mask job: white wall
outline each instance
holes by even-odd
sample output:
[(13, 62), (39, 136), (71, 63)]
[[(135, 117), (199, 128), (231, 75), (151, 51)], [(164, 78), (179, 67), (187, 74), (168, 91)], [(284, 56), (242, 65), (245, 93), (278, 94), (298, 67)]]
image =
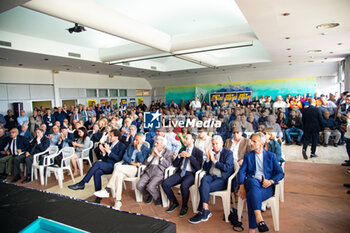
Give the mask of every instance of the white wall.
[[(44, 70), (9, 67), (0, 67), (0, 113), (5, 114), (7, 110), (12, 107), (10, 103), (17, 102), (23, 102), (25, 111), (30, 114), (32, 107), (32, 100), (51, 100), (54, 106), (61, 106), (61, 99), (77, 99), (78, 103), (87, 104), (87, 99), (95, 99), (98, 101), (101, 99), (112, 99), (110, 98), (87, 98), (85, 89), (90, 88), (103, 89), (101, 88), (112, 89), (128, 89), (128, 94), (127, 98), (135, 98), (137, 104), (136, 89), (144, 89), (148, 90), (153, 89), (146, 79), (121, 76), (115, 76), (114, 78), (110, 78), (106, 75), (66, 72), (59, 72), (58, 74), (54, 74), (49, 70)], [(72, 87), (74, 95), (71, 91), (69, 96), (59, 96), (62, 92), (61, 89), (66, 89)], [(146, 104), (149, 105), (151, 101), (151, 97), (143, 97)], [(121, 97), (117, 98), (120, 102)]]

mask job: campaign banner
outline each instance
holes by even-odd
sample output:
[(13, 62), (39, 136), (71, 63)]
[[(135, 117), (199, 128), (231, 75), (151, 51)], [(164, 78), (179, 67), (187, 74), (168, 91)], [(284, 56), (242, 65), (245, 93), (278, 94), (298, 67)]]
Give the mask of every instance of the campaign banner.
[(127, 100), (128, 99), (124, 98), (120, 100), (122, 101), (121, 102), (122, 106), (127, 106)]
[(233, 101), (237, 102), (241, 100), (246, 101), (250, 99), (252, 95), (252, 92), (250, 91), (238, 91), (234, 92), (224, 92), (210, 93), (210, 102), (213, 102), (215, 99), (216, 98), (218, 102), (223, 102), (224, 98), (225, 98), (227, 102), (231, 102), (231, 100), (235, 100)]
[(112, 102), (113, 107), (118, 108), (118, 99), (111, 99), (111, 104)]
[(93, 106), (93, 104), (94, 102), (96, 106), (96, 100), (88, 100), (88, 105), (89, 107)]
[(136, 101), (136, 99), (134, 98), (130, 98), (129, 102), (131, 103), (133, 107), (135, 107)]
[(103, 107), (108, 101), (108, 99), (100, 99), (100, 103)]
[(138, 105), (140, 105), (143, 100), (143, 98), (138, 98)]

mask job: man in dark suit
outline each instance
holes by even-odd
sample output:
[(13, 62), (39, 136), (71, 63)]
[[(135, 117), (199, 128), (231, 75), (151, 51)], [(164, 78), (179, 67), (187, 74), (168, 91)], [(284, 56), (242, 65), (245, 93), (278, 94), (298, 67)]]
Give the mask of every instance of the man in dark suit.
[(5, 123), (5, 128), (10, 131), (13, 128), (17, 127), (17, 122), (16, 117), (17, 116), (13, 115), (13, 111), (10, 109), (9, 108), (7, 112), (8, 114), (3, 118), (5, 118), (6, 124)]
[(249, 221), (249, 232), (255, 232), (257, 227), (258, 227), (259, 232), (265, 232), (269, 230), (264, 221), (261, 214), (261, 203), (272, 196), (274, 192), (274, 185), (282, 179), (283, 179), (284, 175), (283, 171), (278, 162), (275, 154), (264, 150), (266, 139), (264, 134), (260, 132), (251, 135), (251, 143), (252, 151), (244, 155), (243, 163), (238, 173), (238, 182), (240, 186), (238, 196), (243, 199), (247, 199), (247, 206)]
[(73, 124), (73, 120), (79, 121), (82, 120), (82, 116), (81, 115), (79, 112), (78, 108), (74, 108), (74, 111), (70, 117), (70, 123)]
[(323, 131), (323, 124), (321, 112), (315, 107), (316, 101), (312, 98), (308, 101), (310, 105), (308, 108), (304, 108), (302, 111), (302, 120), (304, 128), (304, 135), (303, 148), (302, 153), (305, 160), (309, 158), (306, 154), (307, 147), (310, 141), (311, 141), (311, 154), (310, 158), (317, 157), (319, 157), (315, 154), (320, 130), (321, 131)]
[(43, 122), (46, 126), (47, 128), (47, 132), (51, 133), (50, 132), (50, 131), (56, 120), (55, 121), (55, 117), (52, 113), (51, 115), (51, 109), (47, 108), (46, 110), (46, 114), (43, 117)]
[(33, 160), (33, 155), (38, 153), (43, 152), (50, 146), (50, 141), (46, 136), (45, 138), (44, 133), (42, 129), (38, 128), (35, 131), (36, 136), (31, 142), (29, 145), (28, 150), (24, 153), (14, 158), (14, 169), (15, 177), (13, 182), (17, 182), (20, 178), (20, 163), (25, 161), (26, 165), (26, 179), (21, 182), (23, 183), (27, 183), (31, 181), (31, 172)]
[(211, 216), (208, 206), (209, 200), (209, 196), (210, 192), (213, 192), (223, 190), (227, 187), (227, 181), (234, 171), (234, 163), (233, 155), (232, 151), (228, 149), (223, 147), (223, 141), (220, 135), (215, 135), (212, 139), (212, 145), (213, 151), (208, 149), (207, 154), (207, 159), (203, 165), (203, 169), (207, 174), (202, 178), (200, 187), (199, 188), (200, 200), (198, 208), (198, 213), (193, 217), (189, 219), (189, 222), (196, 224), (202, 221), (207, 221)]
[[(29, 143), (29, 142), (25, 137), (21, 136), (19, 136), (18, 129), (13, 127), (10, 131), (10, 137), (5, 139), (3, 143), (4, 147), (1, 151), (0, 168), (1, 180), (5, 180), (10, 173), (12, 172), (13, 162), (14, 157), (18, 156), (26, 151), (28, 147)], [(5, 169), (5, 165), (6, 167), (6, 172)]]
[(195, 178), (195, 172), (201, 169), (203, 158), (203, 152), (198, 148), (194, 146), (194, 140), (192, 134), (187, 134), (183, 142), (185, 147), (181, 148), (173, 163), (173, 166), (178, 168), (175, 174), (169, 177), (162, 183), (162, 187), (168, 198), (172, 202), (171, 206), (167, 210), (167, 212), (171, 212), (180, 206), (171, 188), (177, 184), (181, 184), (182, 206), (180, 213), (181, 217), (186, 215), (188, 210), (188, 206), (187, 205), (189, 197), (189, 188), (194, 184)]
[[(100, 149), (103, 155), (102, 161), (97, 161), (89, 170), (83, 179), (79, 183), (71, 185), (67, 187), (74, 190), (82, 189), (86, 188), (85, 187), (85, 183), (88, 183), (94, 175), (95, 192), (101, 190), (101, 176), (105, 174), (111, 174), (114, 169), (114, 164), (122, 160), (125, 149), (125, 145), (118, 140), (121, 138), (121, 134), (119, 130), (114, 129), (109, 132), (109, 138), (110, 144), (105, 143), (100, 145)], [(95, 202), (100, 204), (101, 198), (97, 197)]]

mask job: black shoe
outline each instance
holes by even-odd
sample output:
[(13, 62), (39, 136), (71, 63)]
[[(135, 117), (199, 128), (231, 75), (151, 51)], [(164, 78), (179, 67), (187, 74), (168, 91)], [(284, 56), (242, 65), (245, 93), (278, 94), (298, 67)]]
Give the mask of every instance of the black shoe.
[(24, 184), (27, 183), (31, 181), (31, 178), (28, 176), (28, 177), (20, 183)]
[(338, 147), (338, 144), (336, 143), (334, 143), (334, 147)]
[(301, 142), (297, 142), (297, 143), (295, 144), (299, 146), (303, 144)]
[(1, 181), (7, 180), (6, 179), (8, 175), (6, 174), (2, 174), (0, 178), (0, 182)]
[(173, 202), (170, 207), (165, 211), (170, 212), (172, 212), (177, 208), (179, 207), (179, 203), (177, 202)]
[(182, 217), (186, 215), (188, 211), (188, 207), (186, 206), (185, 206), (181, 208), (179, 216)]
[(19, 176), (15, 176), (13, 180), (10, 182), (15, 183), (21, 179), (21, 177)]
[(258, 230), (260, 232), (268, 232), (269, 230), (269, 229), (265, 223), (266, 222), (262, 221), (257, 224)]
[(83, 190), (85, 187), (85, 183), (81, 181), (82, 182), (77, 183), (73, 185), (68, 186), (68, 188), (72, 189), (73, 190)]
[(348, 189), (347, 194), (350, 194), (350, 190), (349, 191)]
[(328, 147), (328, 144), (324, 143), (323, 147), (324, 145), (324, 147)]
[(147, 204), (148, 204), (152, 203), (153, 199), (154, 198), (150, 195), (149, 194), (145, 202)]
[(100, 204), (100, 203), (102, 199), (103, 198), (96, 197), (95, 201), (93, 202), (96, 203)]
[(344, 184), (344, 187), (350, 188), (350, 184), (349, 183), (345, 183), (347, 184)]
[(310, 158), (314, 158), (319, 157), (315, 154), (311, 154), (310, 157)]
[(302, 150), (302, 154), (304, 159), (307, 160), (308, 158), (307, 154), (306, 156), (306, 151), (304, 150)]
[(155, 203), (156, 206), (162, 205), (162, 200), (160, 196), (156, 201), (156, 205)]
[(344, 160), (345, 163), (350, 163), (350, 160)]
[(340, 164), (343, 166), (350, 166), (350, 162), (347, 162), (345, 163)]

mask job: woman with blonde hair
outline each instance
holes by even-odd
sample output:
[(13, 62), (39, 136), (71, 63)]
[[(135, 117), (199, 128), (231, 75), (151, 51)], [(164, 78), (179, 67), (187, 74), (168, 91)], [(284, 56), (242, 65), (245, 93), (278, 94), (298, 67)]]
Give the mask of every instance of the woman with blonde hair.
[(265, 128), (264, 131), (264, 133), (266, 137), (265, 150), (276, 154), (277, 160), (279, 161), (280, 165), (285, 161), (282, 157), (282, 154), (281, 147), (277, 140), (276, 139), (276, 132), (274, 132), (273, 128)]

